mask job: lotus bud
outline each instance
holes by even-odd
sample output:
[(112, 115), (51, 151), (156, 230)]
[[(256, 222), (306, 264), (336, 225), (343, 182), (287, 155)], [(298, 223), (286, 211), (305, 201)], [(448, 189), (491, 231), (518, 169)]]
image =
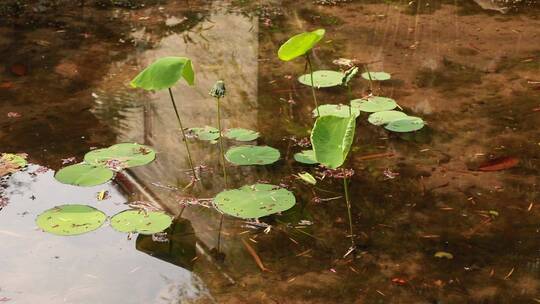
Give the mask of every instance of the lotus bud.
[(216, 98), (221, 98), (225, 97), (226, 94), (226, 90), (224, 82), (222, 80), (218, 80), (213, 87), (210, 92), (210, 95)]

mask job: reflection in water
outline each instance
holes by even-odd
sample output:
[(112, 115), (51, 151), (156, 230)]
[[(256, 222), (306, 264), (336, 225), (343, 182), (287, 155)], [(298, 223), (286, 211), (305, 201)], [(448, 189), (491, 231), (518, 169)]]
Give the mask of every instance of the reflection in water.
[(136, 249), (152, 256), (188, 270), (192, 271), (196, 256), (196, 241), (195, 232), (189, 221), (184, 219), (180, 219), (174, 221), (170, 228), (162, 233), (153, 235), (138, 235), (136, 241)]
[[(88, 204), (106, 213), (109, 217), (128, 207), (124, 204), (127, 199), (117, 188), (110, 184), (93, 187), (78, 187), (61, 184), (55, 181), (52, 171), (35, 175), (31, 173), (36, 171), (40, 166), (30, 165), (27, 171), (16, 173), (8, 179), (5, 191), (10, 199), (9, 205), (1, 210), (0, 237), (2, 243), (0, 279), (2, 283), (0, 299), (4, 297), (11, 298), (16, 303), (56, 303), (60, 302), (88, 304), (95, 303), (175, 303), (197, 299), (212, 299), (199, 278), (188, 271), (155, 259), (150, 259), (134, 249), (138, 241), (128, 239), (126, 234), (118, 233), (106, 224), (94, 232), (72, 237), (63, 237), (45, 233), (36, 228), (35, 219), (38, 214), (57, 205), (68, 204)], [(96, 194), (103, 190), (108, 191), (110, 196), (107, 200), (97, 201)], [(195, 235), (191, 234), (190, 241), (181, 240), (183, 248), (193, 247)], [(179, 227), (187, 229), (190, 225), (184, 222)]]

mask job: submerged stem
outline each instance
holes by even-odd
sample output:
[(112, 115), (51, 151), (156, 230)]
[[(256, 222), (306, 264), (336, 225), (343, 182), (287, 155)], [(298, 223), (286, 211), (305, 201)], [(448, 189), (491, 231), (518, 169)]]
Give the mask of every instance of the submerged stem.
[(343, 181), (345, 197), (348, 215), (349, 225), (350, 234), (351, 240), (351, 244), (354, 249), (355, 246), (355, 242), (354, 238), (353, 227), (351, 211), (351, 206), (350, 201), (348, 188), (349, 188), (347, 177), (344, 177)]
[(223, 145), (222, 138), (221, 116), (220, 111), (221, 113), (220, 103), (220, 99), (218, 96), (217, 101), (217, 115), (219, 134), (219, 139), (218, 137), (220, 151), (222, 166), (225, 184), (225, 188), (228, 188), (228, 180), (226, 170), (226, 165), (225, 161)]
[(319, 107), (318, 104), (315, 91), (313, 75), (313, 70), (310, 58), (310, 54), (308, 53), (306, 56), (306, 61), (309, 68), (310, 75), (311, 81), (311, 89), (313, 98), (317, 113), (317, 117), (320, 117)]
[(218, 233), (217, 248), (217, 252), (220, 253), (221, 251), (220, 247), (221, 243), (221, 235), (223, 222), (224, 218), (224, 214), (221, 214), (220, 220)]
[(183, 138), (188, 156), (188, 159), (189, 163), (193, 176), (194, 179), (198, 178), (197, 177), (193, 163), (192, 157), (191, 154), (184, 129), (181, 120), (175, 101), (172, 92), (171, 88), (168, 88), (169, 93), (170, 97), (177, 119)]

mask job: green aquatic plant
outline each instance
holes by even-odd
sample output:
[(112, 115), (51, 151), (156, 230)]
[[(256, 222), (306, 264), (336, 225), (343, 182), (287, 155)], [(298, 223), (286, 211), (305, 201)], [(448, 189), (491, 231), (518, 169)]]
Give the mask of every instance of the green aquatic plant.
[(247, 129), (239, 128), (233, 128), (227, 130), (224, 135), (227, 138), (239, 141), (252, 141), (256, 139), (260, 136), (259, 132)]
[(356, 117), (354, 116), (347, 117), (329, 116), (322, 116), (317, 119), (313, 128), (311, 135), (311, 141), (316, 160), (320, 163), (331, 169), (335, 169), (343, 165), (349, 153), (354, 137), (356, 122)]
[(99, 185), (104, 183), (110, 180), (114, 177), (114, 171), (102, 166), (97, 166), (85, 163), (79, 163), (73, 165), (67, 166), (59, 170), (54, 176), (56, 180), (62, 183), (77, 186), (83, 186), (87, 187)]
[(111, 227), (120, 232), (145, 234), (147, 235), (162, 232), (170, 226), (172, 222), (172, 217), (161, 211), (151, 211), (147, 212), (140, 210), (133, 210), (125, 210), (113, 216), (110, 220)]
[(228, 161), (234, 164), (239, 165), (266, 165), (271, 164), (279, 160), (280, 156), (280, 152), (277, 149), (267, 146), (241, 145), (243, 146), (236, 146), (231, 148), (226, 152), (225, 157)]
[(358, 99), (351, 100), (351, 107), (356, 108), (363, 112), (370, 112), (370, 113), (374, 112), (387, 111), (392, 110), (398, 106), (395, 100), (387, 97), (375, 96), (369, 96), (369, 97)]
[(314, 151), (312, 150), (304, 150), (300, 152), (294, 154), (293, 158), (298, 162), (305, 164), (316, 164), (318, 163), (315, 157)]
[(185, 132), (173, 94), (171, 89), (176, 83), (182, 79), (184, 79), (189, 86), (194, 85), (195, 73), (193, 69), (191, 59), (184, 57), (164, 57), (157, 60), (151, 64), (136, 76), (131, 82), (131, 86), (135, 88), (141, 88), (145, 90), (160, 91), (158, 90), (168, 89), (170, 98), (183, 138), (188, 157), (188, 161), (192, 172), (193, 178), (196, 179), (197, 177)]
[[(352, 115), (348, 117), (328, 116), (320, 116), (316, 121), (311, 134), (311, 141), (316, 161), (331, 169), (336, 169), (342, 166), (345, 162), (350, 151), (354, 137), (356, 122), (356, 116)], [(352, 245), (351, 249), (355, 248), (354, 232), (353, 229), (349, 191), (349, 183), (348, 179), (350, 174), (343, 170), (343, 173), (336, 175), (343, 179), (343, 184), (348, 215), (350, 236)]]
[(311, 61), (310, 57), (310, 53), (313, 47), (324, 37), (325, 33), (325, 29), (318, 29), (311, 32), (306, 32), (298, 34), (288, 39), (285, 43), (281, 45), (278, 51), (278, 57), (283, 61), (289, 61), (301, 56), (305, 56), (306, 63), (309, 69), (311, 89), (314, 103), (317, 110), (318, 108), (318, 104), (315, 91), (313, 67)]
[[(358, 72), (358, 67), (354, 66), (350, 68), (344, 73), (344, 77), (342, 78), (342, 82), (341, 84), (347, 88), (348, 97), (349, 101), (353, 100), (353, 96), (351, 87), (350, 83), (353, 78), (355, 77)], [(352, 115), (352, 107), (349, 107), (349, 115)]]
[(422, 118), (411, 116), (407, 116), (407, 117), (391, 121), (385, 127), (385, 129), (395, 132), (410, 132), (419, 130), (423, 128), (425, 124), (425, 123)]
[(342, 84), (342, 80), (344, 76), (344, 74), (338, 71), (326, 70), (319, 70), (312, 73), (301, 75), (298, 79), (299, 82), (305, 85), (310, 86), (317, 88), (324, 88), (337, 86)]
[(407, 117), (407, 114), (404, 113), (399, 111), (389, 110), (390, 111), (385, 111), (375, 112), (369, 115), (368, 120), (368, 122), (374, 125), (378, 126), (387, 124), (395, 120), (400, 119)]
[(296, 200), (293, 194), (288, 190), (275, 185), (265, 184), (256, 184), (252, 185), (245, 185), (237, 189), (223, 191), (215, 197), (214, 202), (217, 209), (226, 214), (245, 219), (256, 219), (267, 216), (290, 209), (295, 205)]
[(309, 173), (305, 172), (295, 175), (297, 176), (296, 177), (305, 182), (308, 184), (312, 185), (316, 185), (317, 182), (314, 176)]
[(217, 142), (217, 140), (220, 136), (220, 134), (219, 130), (213, 127), (209, 126), (206, 126), (202, 128), (193, 127), (195, 128), (190, 128), (189, 127), (188, 132), (195, 136), (197, 139), (205, 141), (209, 141), (213, 143)]
[(323, 104), (318, 107), (318, 113), (317, 111), (317, 110), (313, 110), (313, 115), (316, 117), (319, 112), (320, 116), (329, 116), (348, 117), (352, 115), (357, 116), (361, 115), (360, 114), (360, 110), (356, 107), (351, 107), (347, 105), (337, 104)]
[(151, 147), (134, 143), (119, 143), (106, 148), (93, 150), (85, 154), (84, 161), (88, 164), (96, 166), (103, 166), (107, 167), (108, 163), (113, 162), (119, 162), (118, 167), (127, 168), (140, 166), (148, 164), (155, 160), (156, 154), (154, 150)]
[(52, 234), (64, 236), (79, 235), (95, 230), (102, 226), (107, 217), (104, 213), (90, 206), (84, 205), (72, 204), (70, 205), (64, 205), (55, 207), (44, 212), (37, 216), (36, 223), (43, 231), (48, 232)]
[(221, 159), (221, 162), (224, 178), (226, 188), (228, 188), (228, 184), (226, 168), (225, 155), (222, 138), (223, 136), (222, 129), (220, 100), (225, 97), (226, 93), (226, 88), (224, 83), (221, 79), (215, 83), (209, 94), (216, 99), (217, 107), (217, 119), (219, 135), (218, 142), (219, 140), (219, 147)]
[(372, 81), (384, 81), (389, 80), (391, 79), (391, 75), (389, 73), (383, 72), (371, 72), (367, 71), (363, 73), (362, 74), (362, 78)]

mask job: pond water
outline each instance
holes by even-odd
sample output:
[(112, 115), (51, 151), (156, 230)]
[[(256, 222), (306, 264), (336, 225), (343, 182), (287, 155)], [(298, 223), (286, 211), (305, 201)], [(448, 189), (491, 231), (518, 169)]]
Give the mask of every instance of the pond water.
[[(489, 1), (197, 1), (119, 1), (117, 5), (105, 5), (107, 1), (87, 1), (83, 6), (32, 4), (15, 10), (4, 4), (0, 24), (0, 116), (0, 152), (27, 153), (31, 166), (2, 179), (0, 209), (0, 303), (502, 303), (540, 303), (540, 128), (540, 3), (534, 0), (500, 4)], [(423, 117), (428, 126), (419, 131), (400, 135), (369, 124), (363, 112), (358, 120), (357, 134), (347, 166), (355, 170), (350, 185), (353, 221), (358, 249), (344, 258), (349, 248), (347, 212), (340, 180), (325, 179), (315, 187), (305, 185), (292, 175), (306, 170), (314, 175), (322, 169), (299, 164), (292, 159), (313, 126), (311, 90), (295, 81), (304, 71), (303, 61), (280, 62), (276, 50), (291, 34), (323, 27), (327, 35), (314, 50), (313, 62), (317, 69), (340, 69), (333, 61), (343, 57), (393, 75), (392, 80), (373, 84), (373, 93), (394, 98), (407, 114)], [(224, 189), (218, 145), (190, 139), (195, 164), (207, 166), (193, 190), (182, 190), (190, 181), (188, 160), (167, 91), (148, 93), (130, 88), (129, 81), (144, 67), (162, 56), (185, 56), (192, 59), (197, 73), (195, 86), (178, 85), (173, 89), (185, 127), (216, 126), (216, 101), (207, 93), (217, 80), (224, 79), (228, 92), (223, 101), (223, 122), (226, 128), (244, 127), (262, 133), (256, 144), (279, 148), (282, 159), (270, 166), (227, 166), (230, 189), (261, 181), (285, 185), (296, 195), (297, 205), (283, 214), (261, 219), (273, 227), (268, 231), (241, 220), (225, 216), (221, 236), (222, 257), (215, 255), (221, 215), (203, 203)], [(36, 227), (35, 217), (47, 209), (67, 203), (92, 205), (111, 215), (128, 208), (126, 202), (149, 201), (177, 217), (165, 235), (146, 236), (121, 234), (106, 226), (81, 236), (63, 237), (47, 234)], [(87, 151), (121, 142), (135, 142), (152, 146), (157, 152), (156, 162), (126, 171), (107, 184), (93, 187), (78, 187), (61, 184), (52, 176), (70, 156), (80, 162)], [(319, 103), (344, 104), (349, 100), (345, 88), (318, 89)], [(520, 162), (511, 168), (490, 172), (478, 171), (479, 166), (499, 156)], [(351, 82), (354, 97), (366, 96), (370, 84), (358, 77)], [(109, 198), (99, 201), (97, 193), (107, 190)], [(227, 148), (239, 144), (226, 140)]]

